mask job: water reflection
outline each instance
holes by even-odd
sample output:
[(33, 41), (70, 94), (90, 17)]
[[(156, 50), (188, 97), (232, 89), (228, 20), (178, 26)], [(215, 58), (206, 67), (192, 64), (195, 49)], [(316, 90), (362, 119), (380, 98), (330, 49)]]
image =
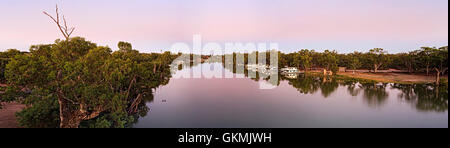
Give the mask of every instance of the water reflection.
[[(281, 80), (268, 82), (275, 86), (279, 86), (281, 81), (288, 81), (288, 84), (295, 88), (302, 94), (314, 94), (320, 90), (320, 92), (324, 98), (327, 98), (341, 86), (346, 87), (349, 95), (352, 96), (357, 96), (362, 93), (365, 103), (370, 107), (379, 108), (385, 105), (390, 93), (389, 93), (387, 89), (391, 89), (400, 90), (401, 92), (397, 97), (405, 100), (409, 103), (413, 104), (417, 110), (424, 111), (434, 111), (439, 112), (448, 111), (448, 88), (445, 86), (436, 87), (431, 84), (398, 84), (386, 83), (364, 82), (359, 82), (353, 79), (349, 79), (347, 80), (343, 78), (340, 79), (329, 76), (312, 75), (296, 73), (288, 73), (284, 74), (264, 71), (262, 72), (257, 69), (245, 69), (244, 73), (246, 77), (253, 77), (252, 80), (256, 81), (269, 80), (270, 76), (277, 75), (281, 78)], [(260, 78), (261, 74), (265, 79)], [(236, 73), (235, 69), (231, 70)], [(235, 67), (235, 65), (229, 67)]]
[(371, 107), (380, 107), (385, 104), (386, 101), (389, 95), (386, 89), (388, 85), (389, 84), (377, 83), (364, 83), (360, 86), (362, 86), (363, 92), (364, 93), (363, 96), (366, 103)]
[[(134, 127), (264, 127), (407, 127), (448, 127), (448, 90), (447, 86), (435, 87), (431, 85), (418, 85), (379, 83), (368, 82), (329, 76), (323, 76), (311, 74), (296, 74), (284, 75), (272, 72), (261, 72), (251, 69), (238, 70), (234, 63), (225, 67), (224, 63), (210, 62), (197, 65), (193, 64), (183, 67), (178, 67), (178, 71), (197, 71), (203, 68), (214, 67), (218, 64), (222, 66), (223, 75), (233, 74), (234, 78), (216, 78), (210, 79), (200, 78), (174, 79), (167, 81), (167, 85), (157, 89), (148, 101), (144, 101), (139, 107), (141, 119)], [(260, 81), (277, 87), (270, 90), (261, 90), (257, 86)], [(276, 76), (281, 79), (269, 79)], [(420, 114), (427, 111), (429, 114)]]
[(431, 84), (403, 84), (381, 83), (360, 82), (353, 80), (347, 80), (341, 79), (341, 80), (310, 75), (301, 74), (297, 74), (296, 79), (282, 77), (282, 80), (289, 81), (288, 84), (295, 88), (302, 94), (314, 94), (320, 90), (320, 92), (324, 98), (327, 98), (341, 86), (346, 87), (349, 95), (354, 97), (362, 94), (365, 103), (370, 107), (378, 108), (385, 105), (390, 93), (389, 93), (388, 89), (394, 89), (391, 91), (399, 90), (398, 98), (412, 104), (417, 110), (424, 111), (432, 111), (441, 112), (448, 111), (448, 88), (444, 86), (436, 87)]
[(413, 85), (397, 84), (393, 84), (393, 88), (399, 89), (402, 92), (397, 97), (407, 102), (412, 104), (417, 110), (422, 111), (432, 111), (441, 112), (448, 111), (448, 86), (442, 86), (436, 87), (432, 85), (419, 85), (415, 84)]
[(350, 95), (354, 97), (358, 95), (363, 89), (361, 88), (360, 83), (356, 82), (354, 82), (350, 81), (343, 84), (347, 86), (347, 90)]
[[(303, 94), (312, 94), (316, 92), (320, 89), (320, 84), (322, 84), (322, 82), (320, 82), (320, 79), (316, 77), (316, 78), (309, 76), (304, 75), (301, 77), (297, 77), (297, 79), (285, 79), (283, 80), (288, 80), (290, 85), (297, 89), (297, 91), (298, 91)], [(283, 76), (282, 78), (284, 78)]]

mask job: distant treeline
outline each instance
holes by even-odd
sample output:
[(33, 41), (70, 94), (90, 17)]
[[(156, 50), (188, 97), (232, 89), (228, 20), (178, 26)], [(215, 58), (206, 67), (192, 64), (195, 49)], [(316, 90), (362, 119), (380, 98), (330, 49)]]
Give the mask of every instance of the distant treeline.
[[(118, 42), (119, 50), (113, 52), (109, 47), (97, 46), (96, 44), (79, 37), (63, 40), (58, 40), (52, 44), (31, 46), (30, 52), (21, 52), (12, 48), (4, 52), (0, 52), (0, 80), (2, 84), (0, 88), (0, 102), (9, 102), (14, 101), (26, 104), (27, 108), (17, 113), (19, 125), (25, 127), (126, 127), (136, 122), (139, 116), (143, 116), (149, 111), (145, 103), (153, 99), (153, 89), (161, 85), (167, 84), (171, 76), (169, 64), (181, 55), (168, 52), (160, 53), (140, 53), (132, 48), (132, 44), (125, 42)], [(394, 68), (407, 70), (411, 72), (435, 73), (439, 75), (447, 73), (448, 65), (448, 47), (434, 48), (424, 47), (419, 50), (406, 53), (390, 54), (379, 48), (373, 49), (366, 53), (355, 52), (348, 54), (340, 54), (335, 51), (316, 52), (304, 49), (294, 53), (285, 54), (279, 51), (270, 51), (278, 54), (278, 67), (293, 66), (305, 70), (310, 70), (314, 68), (323, 68), (337, 72), (338, 67), (346, 67), (350, 69), (370, 69), (376, 72), (380, 69)], [(234, 53), (232, 65), (236, 63), (236, 57), (243, 56), (245, 64), (259, 62), (258, 55), (266, 55), (266, 64), (270, 63), (276, 57), (270, 57), (270, 52), (254, 52), (244, 54)], [(226, 55), (216, 56), (207, 56), (201, 56), (202, 61), (211, 58), (224, 61)]]
[[(334, 50), (326, 50), (323, 52), (317, 52), (313, 50), (303, 49), (293, 53), (284, 53), (278, 50), (278, 67), (295, 67), (306, 71), (314, 69), (321, 68), (336, 72), (339, 67), (345, 67), (350, 70), (355, 70), (360, 69), (369, 70), (373, 72), (378, 72), (378, 70), (387, 69), (394, 69), (403, 70), (412, 73), (423, 73), (429, 75), (430, 73), (443, 75), (447, 74), (448, 68), (448, 46), (439, 48), (433, 47), (422, 47), (421, 49), (405, 53), (390, 54), (382, 48), (376, 48), (372, 49), (368, 52), (357, 52), (345, 54), (338, 53)], [(5, 52), (0, 52), (1, 67), (0, 79), (4, 82), (4, 72), (8, 59), (18, 54), (24, 54), (19, 51), (14, 49), (10, 49)], [(244, 59), (245, 64), (252, 63), (258, 63), (258, 55), (262, 54), (257, 52), (250, 53), (244, 53), (241, 55)], [(268, 51), (267, 53), (267, 59), (266, 63), (269, 64), (271, 59)], [(234, 62), (236, 62), (236, 58), (240, 53), (234, 53), (233, 56)], [(206, 59), (211, 57), (211, 55), (202, 55), (201, 58)], [(249, 59), (249, 57), (256, 57), (256, 59)], [(171, 55), (174, 56), (180, 55), (180, 53)], [(193, 59), (193, 54), (191, 54), (191, 59)], [(225, 55), (221, 58), (225, 59)]]
[(419, 50), (417, 50), (406, 53), (388, 54), (388, 52), (380, 48), (375, 48), (365, 53), (357, 52), (346, 54), (340, 54), (335, 51), (326, 50), (323, 52), (316, 52), (312, 50), (303, 49), (298, 52), (286, 54), (280, 53), (279, 66), (294, 66), (306, 70), (317, 67), (324, 68), (331, 70), (335, 70), (339, 67), (345, 67), (352, 70), (357, 69), (366, 69), (375, 72), (381, 69), (393, 69), (406, 70), (411, 73), (416, 72), (422, 72), (428, 74), (432, 72), (438, 72), (442, 74), (446, 74), (448, 67), (448, 46), (439, 48), (431, 47), (423, 47)]

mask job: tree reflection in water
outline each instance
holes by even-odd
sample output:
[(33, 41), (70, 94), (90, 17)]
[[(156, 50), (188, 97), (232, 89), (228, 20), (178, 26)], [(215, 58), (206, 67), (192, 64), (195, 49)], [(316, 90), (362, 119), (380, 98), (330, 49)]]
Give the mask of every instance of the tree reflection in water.
[(409, 103), (414, 106), (417, 110), (426, 112), (431, 111), (440, 112), (444, 112), (448, 110), (448, 85), (435, 86), (430, 84), (392, 84), (393, 88), (400, 90), (401, 92), (398, 96), (398, 98), (403, 100)]
[(448, 85), (443, 85), (436, 87), (432, 84), (403, 84), (383, 83), (367, 82), (351, 79), (327, 77), (326, 78), (321, 76), (300, 74), (297, 78), (291, 79), (281, 76), (281, 81), (288, 81), (288, 84), (295, 88), (302, 94), (314, 94), (320, 90), (320, 92), (324, 98), (327, 98), (341, 86), (346, 87), (349, 95), (353, 96), (357, 96), (361, 94), (364, 101), (369, 107), (379, 108), (386, 104), (390, 93), (394, 92), (387, 89), (398, 90), (401, 92), (398, 96), (399, 99), (402, 99), (414, 106), (416, 110), (423, 111), (444, 112), (448, 110)]
[(387, 91), (386, 92), (386, 88), (388, 84), (384, 83), (363, 83), (362, 82), (361, 87), (363, 90), (363, 97), (366, 103), (371, 107), (380, 107), (385, 104), (386, 101), (389, 95)]
[[(448, 84), (443, 85), (436, 87), (432, 84), (405, 84), (383, 83), (379, 83), (371, 81), (358, 80), (350, 78), (346, 78), (327, 76), (326, 77), (312, 74), (298, 74), (295, 76), (283, 76), (282, 74), (278, 74), (281, 79), (277, 82), (271, 81), (269, 83), (275, 86), (279, 86), (281, 81), (288, 81), (288, 84), (295, 88), (300, 94), (314, 94), (320, 90), (320, 92), (324, 98), (327, 98), (341, 86), (347, 88), (348, 94), (355, 97), (361, 95), (365, 103), (370, 107), (379, 108), (386, 104), (390, 94), (398, 90), (401, 92), (397, 97), (404, 100), (412, 105), (417, 110), (421, 111), (444, 112), (448, 110)], [(264, 79), (260, 79), (260, 73), (253, 71), (249, 71), (245, 69), (243, 73), (246, 77), (255, 76), (257, 77), (251, 80), (258, 81), (263, 80), (268, 81), (270, 77), (265, 75)], [(236, 73), (236, 67), (233, 63), (233, 70), (229, 70)]]
[(359, 82), (353, 81), (350, 81), (346, 82), (342, 85), (347, 86), (347, 90), (350, 95), (355, 97), (356, 96), (362, 91), (362, 89)]

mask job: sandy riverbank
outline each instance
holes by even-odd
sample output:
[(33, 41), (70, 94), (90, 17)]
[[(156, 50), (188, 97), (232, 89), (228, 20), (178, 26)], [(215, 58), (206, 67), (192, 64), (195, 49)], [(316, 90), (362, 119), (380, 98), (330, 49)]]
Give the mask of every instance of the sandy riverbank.
[(21, 128), (18, 126), (17, 119), (15, 116), (15, 113), (22, 110), (22, 109), (26, 106), (18, 103), (13, 102), (11, 103), (2, 103), (2, 109), (0, 109), (0, 128)]
[[(396, 83), (434, 83), (436, 80), (436, 76), (433, 74), (428, 76), (423, 74), (418, 74), (398, 73), (358, 73), (354, 74), (351, 72), (339, 72), (338, 75), (340, 75), (355, 78), (372, 80), (381, 82)], [(448, 76), (441, 76), (441, 78), (449, 79), (448, 78)]]

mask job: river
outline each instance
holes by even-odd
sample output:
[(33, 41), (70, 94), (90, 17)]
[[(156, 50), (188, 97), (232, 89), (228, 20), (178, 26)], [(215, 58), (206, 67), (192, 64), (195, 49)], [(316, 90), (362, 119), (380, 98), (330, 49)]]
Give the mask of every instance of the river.
[(287, 77), (280, 76), (278, 81), (272, 84), (275, 88), (267, 89), (261, 89), (261, 83), (268, 83), (263, 79), (248, 78), (248, 73), (235, 74), (218, 63), (205, 63), (192, 67), (188, 67), (176, 72), (174, 76), (187, 72), (198, 71), (207, 68), (218, 70), (224, 75), (233, 75), (235, 78), (172, 78), (167, 85), (157, 88), (154, 94), (154, 100), (145, 104), (150, 108), (149, 112), (141, 117), (133, 127), (140, 128), (317, 128), (340, 127), (448, 127), (448, 88), (436, 88), (430, 85), (409, 85), (386, 83), (369, 83), (311, 76), (301, 74)]

